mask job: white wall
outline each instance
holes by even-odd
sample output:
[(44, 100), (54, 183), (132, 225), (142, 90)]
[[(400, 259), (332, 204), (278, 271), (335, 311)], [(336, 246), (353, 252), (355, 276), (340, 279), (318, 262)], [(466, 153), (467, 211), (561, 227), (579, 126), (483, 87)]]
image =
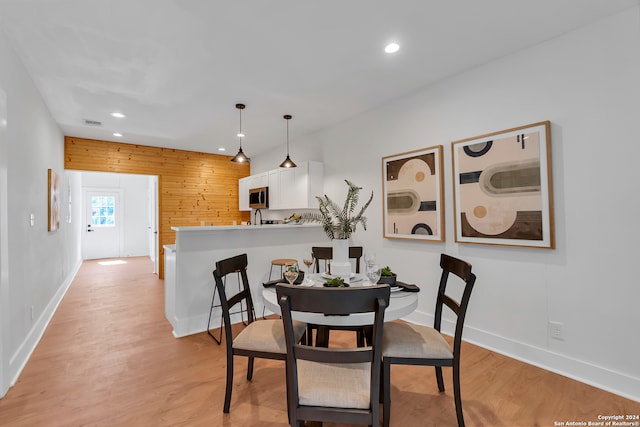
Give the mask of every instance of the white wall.
[(133, 256), (149, 256), (149, 187), (150, 181), (149, 176), (145, 175), (92, 172), (82, 172), (82, 189), (101, 189), (122, 190), (123, 196), (123, 233), (122, 252), (120, 256), (126, 257)]
[[(422, 288), (420, 305), (412, 320), (431, 325), (441, 251), (470, 260), (478, 277), (468, 313), (465, 335), (467, 340), (640, 401), (640, 341), (635, 330), (640, 323), (640, 285), (636, 271), (640, 233), (637, 221), (640, 206), (636, 174), (640, 148), (637, 126), (640, 112), (640, 12), (637, 6), (625, 12), (531, 48), (468, 71), (312, 136), (308, 141), (295, 141), (292, 146), (307, 145), (312, 156), (316, 147), (323, 147), (322, 158), (325, 170), (325, 192), (339, 201), (346, 192), (345, 177), (364, 188), (364, 192), (375, 191), (375, 199), (367, 212), (369, 227), (356, 233), (352, 240), (377, 254), (378, 261), (402, 273), (403, 280), (418, 283)], [(537, 122), (551, 120), (556, 238), (557, 248), (553, 250), (454, 244), (451, 172), (451, 141)], [(444, 145), (446, 243), (437, 243), (382, 239), (381, 157), (435, 145)], [(548, 324), (550, 320), (564, 323), (565, 341), (549, 339)], [(252, 170), (273, 168), (276, 163), (271, 155), (252, 158)]]
[[(4, 395), (19, 374), (80, 264), (80, 252), (78, 224), (78, 202), (70, 206), (73, 212), (69, 212), (69, 198), (79, 200), (78, 175), (64, 172), (64, 146), (63, 135), (52, 118), (21, 62), (11, 49), (5, 35), (0, 32), (0, 90), (6, 93), (7, 126), (4, 138), (0, 138), (0, 151), (2, 158), (0, 165), (0, 220), (1, 261), (0, 302), (0, 363), (2, 367), (0, 378), (0, 396)], [(59, 231), (47, 232), (47, 184), (49, 167), (60, 175), (62, 216)], [(29, 214), (35, 215), (35, 225), (30, 227)], [(71, 223), (65, 221), (70, 213)]]
[[(640, 289), (634, 267), (640, 230), (635, 223), (639, 206), (633, 172), (640, 153), (636, 125), (640, 112), (640, 11), (638, 7), (567, 35), (467, 72), (307, 138), (291, 139), (290, 153), (294, 161), (321, 160), (325, 167), (325, 192), (339, 199), (345, 194), (345, 177), (377, 194), (368, 212), (369, 230), (357, 232), (353, 240), (378, 253), (378, 260), (402, 272), (404, 279), (422, 285), (420, 306), (412, 320), (430, 323), (441, 251), (470, 260), (478, 277), (467, 322), (466, 337), (472, 341), (630, 397), (640, 401), (640, 344), (634, 329), (640, 322)], [(382, 239), (381, 156), (441, 144), (445, 146), (445, 174), (450, 174), (450, 141), (543, 120), (552, 121), (552, 136), (557, 250), (547, 250), (453, 244), (452, 195), (450, 176), (445, 179), (447, 243), (408, 242)], [(18, 58), (13, 54), (4, 35), (0, 33), (0, 89), (6, 93), (7, 130), (0, 142), (0, 348), (0, 397), (17, 377), (80, 263), (80, 203), (72, 203), (71, 225), (63, 221), (59, 232), (47, 233), (47, 168), (58, 170), (69, 190), (63, 193), (63, 213), (70, 193), (74, 201), (80, 200), (79, 174), (63, 171), (63, 137)], [(252, 173), (272, 169), (283, 160), (285, 153), (284, 143), (282, 152), (252, 157)], [(566, 341), (548, 339), (547, 320), (564, 322)], [(29, 213), (35, 213), (35, 227), (29, 227)]]

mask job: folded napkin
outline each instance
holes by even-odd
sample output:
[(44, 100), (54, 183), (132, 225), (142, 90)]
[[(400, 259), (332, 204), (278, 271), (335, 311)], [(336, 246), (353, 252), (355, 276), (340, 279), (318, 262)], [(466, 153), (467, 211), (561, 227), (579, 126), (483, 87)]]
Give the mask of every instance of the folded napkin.
[(263, 283), (263, 285), (266, 289), (267, 288), (276, 286), (278, 283), (283, 283), (287, 284), (288, 282), (284, 279), (276, 279)]
[[(283, 278), (273, 280), (263, 283), (264, 288), (272, 287), (279, 283), (283, 283), (288, 284), (287, 280)], [(304, 279), (304, 272), (299, 272), (299, 274), (295, 281), (292, 283), (297, 285), (302, 283)]]
[(420, 289), (417, 285), (404, 283), (405, 282), (396, 281), (395, 285), (392, 285), (392, 287), (398, 287), (407, 292), (418, 292), (421, 290)]

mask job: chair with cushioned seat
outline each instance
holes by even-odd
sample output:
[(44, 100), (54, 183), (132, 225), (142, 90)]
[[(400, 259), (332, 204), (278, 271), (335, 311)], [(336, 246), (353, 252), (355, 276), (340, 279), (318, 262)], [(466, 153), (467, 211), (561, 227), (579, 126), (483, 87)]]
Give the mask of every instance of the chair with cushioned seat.
[[(276, 289), (286, 336), (287, 356), (286, 366), (288, 411), (290, 426), (302, 426), (304, 421), (321, 421), (378, 426), (379, 422), (380, 365), (381, 361), (380, 343), (382, 337), (385, 311), (389, 303), (390, 289), (388, 285), (381, 285), (366, 287), (337, 288), (307, 287), (278, 284)], [(373, 313), (372, 342), (370, 347), (342, 348), (322, 348), (297, 344), (292, 312), (317, 313), (327, 315), (347, 315), (355, 313)]]
[[(307, 331), (307, 336), (310, 341), (313, 336), (313, 330), (317, 330), (316, 341), (323, 345), (329, 342), (330, 330), (350, 330), (356, 332), (357, 341), (359, 346), (365, 346), (365, 330), (361, 327), (341, 327), (335, 326), (331, 327), (308, 324)], [(312, 255), (315, 261), (315, 272), (320, 274), (320, 262), (324, 260), (324, 267), (322, 273), (326, 272), (330, 273), (330, 260), (333, 259), (333, 248), (321, 246), (319, 247), (312, 247)], [(360, 260), (363, 255), (363, 246), (349, 246), (349, 258), (355, 260), (355, 272), (360, 274)]]
[[(390, 368), (391, 364), (435, 366), (436, 378), (439, 392), (445, 391), (442, 373), (442, 366), (448, 366), (453, 368), (453, 382), (455, 406), (458, 425), (464, 427), (460, 387), (460, 356), (463, 326), (470, 297), (476, 278), (471, 271), (472, 267), (469, 263), (442, 253), (440, 263), (442, 271), (438, 291), (435, 311), (434, 328), (401, 322), (389, 322), (384, 326), (382, 347), (383, 415), (383, 426), (388, 427), (390, 420)], [(453, 351), (441, 332), (443, 306), (447, 306), (457, 315), (453, 345)], [(462, 280), (464, 287), (460, 303), (447, 294), (448, 279), (451, 273)]]
[[(225, 398), (223, 412), (229, 413), (232, 392), (234, 365), (234, 356), (248, 356), (247, 380), (252, 380), (255, 357), (260, 358), (286, 360), (286, 345), (283, 327), (281, 319), (256, 320), (249, 284), (246, 271), (248, 262), (246, 253), (216, 262), (216, 268), (213, 272), (215, 283), (220, 299), (224, 329), (224, 336), (226, 344), (227, 368)], [(231, 309), (242, 301), (246, 302), (248, 323), (237, 336), (233, 338), (231, 318)], [(224, 279), (228, 274), (239, 273), (243, 289), (229, 298), (225, 292)], [(294, 323), (293, 339), (298, 342), (304, 337), (306, 330), (306, 324), (299, 322)]]

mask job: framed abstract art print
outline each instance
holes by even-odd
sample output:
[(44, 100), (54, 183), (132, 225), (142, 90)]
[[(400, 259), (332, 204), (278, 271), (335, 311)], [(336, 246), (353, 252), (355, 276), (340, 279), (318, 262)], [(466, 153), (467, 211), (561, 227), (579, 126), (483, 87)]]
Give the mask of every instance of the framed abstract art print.
[(48, 169), (48, 231), (57, 231), (60, 224), (60, 186), (58, 174), (52, 169)]
[(442, 156), (442, 145), (388, 156), (382, 158), (383, 178), (383, 237), (388, 238), (444, 242), (443, 199)]
[(551, 249), (555, 248), (553, 212), (551, 165), (550, 123), (546, 121), (452, 142), (452, 149), (455, 229), (455, 241), (462, 243), (477, 243), (545, 248)]

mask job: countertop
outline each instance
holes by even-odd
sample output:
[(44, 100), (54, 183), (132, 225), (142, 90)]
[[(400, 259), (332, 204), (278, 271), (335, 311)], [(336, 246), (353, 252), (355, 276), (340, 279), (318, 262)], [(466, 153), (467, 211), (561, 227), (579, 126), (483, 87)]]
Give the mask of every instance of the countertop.
[(254, 231), (259, 230), (282, 229), (309, 228), (315, 228), (323, 226), (318, 223), (303, 223), (301, 224), (274, 224), (250, 225), (210, 226), (175, 226), (170, 228), (173, 230), (179, 232), (186, 232), (190, 231), (192, 232), (215, 231), (240, 230)]

